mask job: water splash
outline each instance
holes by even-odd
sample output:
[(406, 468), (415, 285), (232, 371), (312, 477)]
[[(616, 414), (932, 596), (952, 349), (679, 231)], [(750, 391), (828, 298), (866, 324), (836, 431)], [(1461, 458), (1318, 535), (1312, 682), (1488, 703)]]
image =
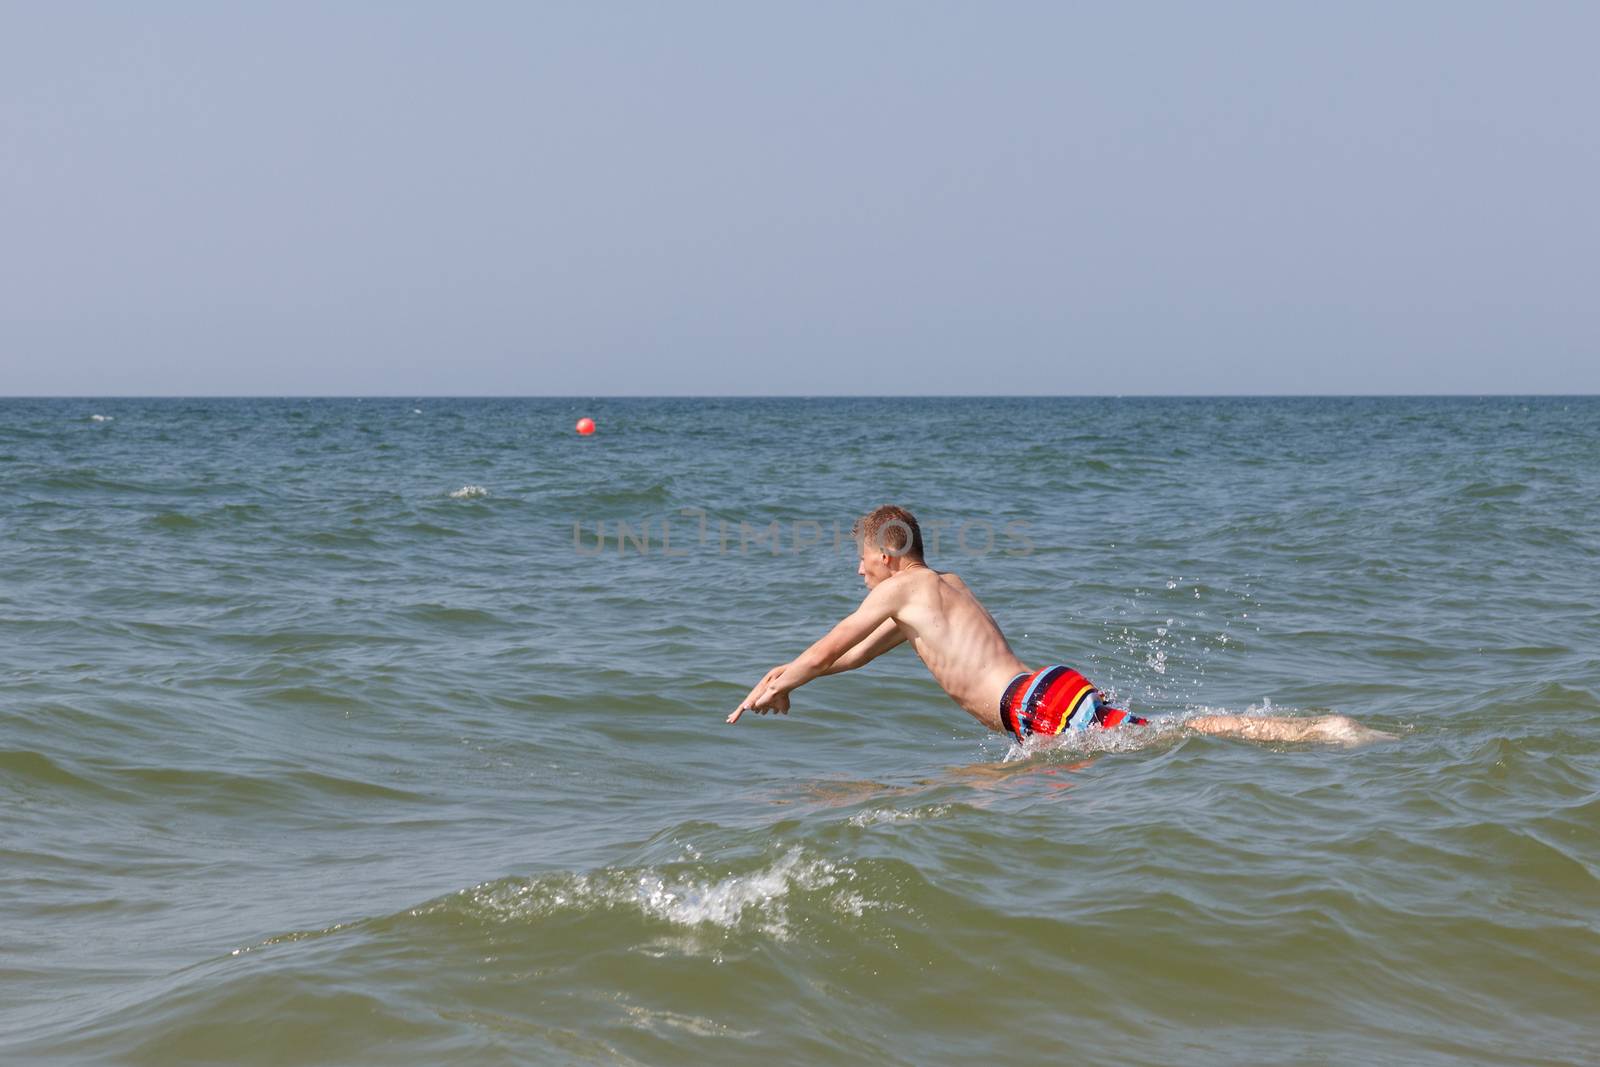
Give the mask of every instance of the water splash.
[[(633, 870), (610, 868), (588, 874), (564, 874), (486, 883), (413, 910), (414, 916), (461, 908), (488, 921), (509, 922), (548, 917), (563, 912), (631, 911), (684, 928), (713, 927), (727, 931), (748, 927), (782, 940), (789, 936), (787, 906), (792, 893), (820, 891), (853, 880), (857, 874), (851, 866), (812, 856), (797, 848), (756, 870), (719, 877), (687, 876), (651, 868)], [(830, 910), (857, 915), (870, 903), (844, 890), (829, 899)]]

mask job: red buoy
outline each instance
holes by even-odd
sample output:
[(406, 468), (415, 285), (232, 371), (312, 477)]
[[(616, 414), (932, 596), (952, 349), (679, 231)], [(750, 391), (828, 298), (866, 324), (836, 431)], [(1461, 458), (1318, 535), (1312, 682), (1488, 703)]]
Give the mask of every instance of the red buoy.
[(577, 433), (581, 435), (590, 435), (594, 433), (596, 428), (595, 424), (592, 418), (588, 417), (582, 417), (577, 422), (575, 428)]

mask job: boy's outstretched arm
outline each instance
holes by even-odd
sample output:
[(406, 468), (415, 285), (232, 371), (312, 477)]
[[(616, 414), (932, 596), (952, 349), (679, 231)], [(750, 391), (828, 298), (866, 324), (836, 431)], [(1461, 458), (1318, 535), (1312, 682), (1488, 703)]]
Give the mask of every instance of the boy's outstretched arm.
[[(907, 639), (894, 618), (888, 618), (878, 628), (838, 658), (822, 673), (827, 676), (858, 668), (899, 645)], [(752, 689), (740, 705), (741, 710), (751, 705), (771, 683), (787, 669), (789, 664), (785, 663), (772, 668)], [(779, 704), (769, 709), (787, 714), (789, 699), (785, 693)], [(738, 717), (737, 713), (729, 718), (730, 723)]]
[(858, 668), (901, 644), (908, 638), (900, 628), (897, 620), (891, 617), (887, 619), (875, 630), (835, 660), (823, 673), (831, 675)]
[[(746, 709), (788, 711), (788, 693), (818, 676), (858, 666), (902, 641), (892, 613), (899, 608), (899, 584), (891, 581), (882, 584), (868, 595), (857, 610), (842, 620), (826, 635), (789, 663), (774, 667), (727, 718), (727, 723), (735, 723)], [(852, 664), (846, 658), (870, 650), (877, 644), (882, 645)]]

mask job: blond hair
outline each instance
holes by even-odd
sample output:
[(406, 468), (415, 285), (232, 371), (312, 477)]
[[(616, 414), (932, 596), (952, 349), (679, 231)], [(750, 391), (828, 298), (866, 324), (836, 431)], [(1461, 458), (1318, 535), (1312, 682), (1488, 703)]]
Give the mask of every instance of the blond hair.
[(907, 509), (898, 506), (885, 504), (860, 517), (853, 525), (852, 532), (859, 546), (897, 557), (905, 557), (918, 562), (923, 561), (923, 540), (917, 520)]

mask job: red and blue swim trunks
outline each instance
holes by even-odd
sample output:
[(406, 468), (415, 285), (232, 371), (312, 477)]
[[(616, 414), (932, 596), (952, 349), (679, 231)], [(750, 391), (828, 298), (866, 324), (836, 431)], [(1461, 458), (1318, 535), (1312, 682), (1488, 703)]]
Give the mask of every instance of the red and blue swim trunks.
[(1078, 672), (1062, 665), (1051, 665), (1037, 671), (1018, 674), (1006, 687), (1000, 701), (1000, 717), (1003, 727), (1021, 741), (1032, 735), (1055, 735), (1067, 730), (1094, 728), (1110, 728), (1123, 725), (1147, 725), (1147, 719), (1105, 705), (1098, 690)]

